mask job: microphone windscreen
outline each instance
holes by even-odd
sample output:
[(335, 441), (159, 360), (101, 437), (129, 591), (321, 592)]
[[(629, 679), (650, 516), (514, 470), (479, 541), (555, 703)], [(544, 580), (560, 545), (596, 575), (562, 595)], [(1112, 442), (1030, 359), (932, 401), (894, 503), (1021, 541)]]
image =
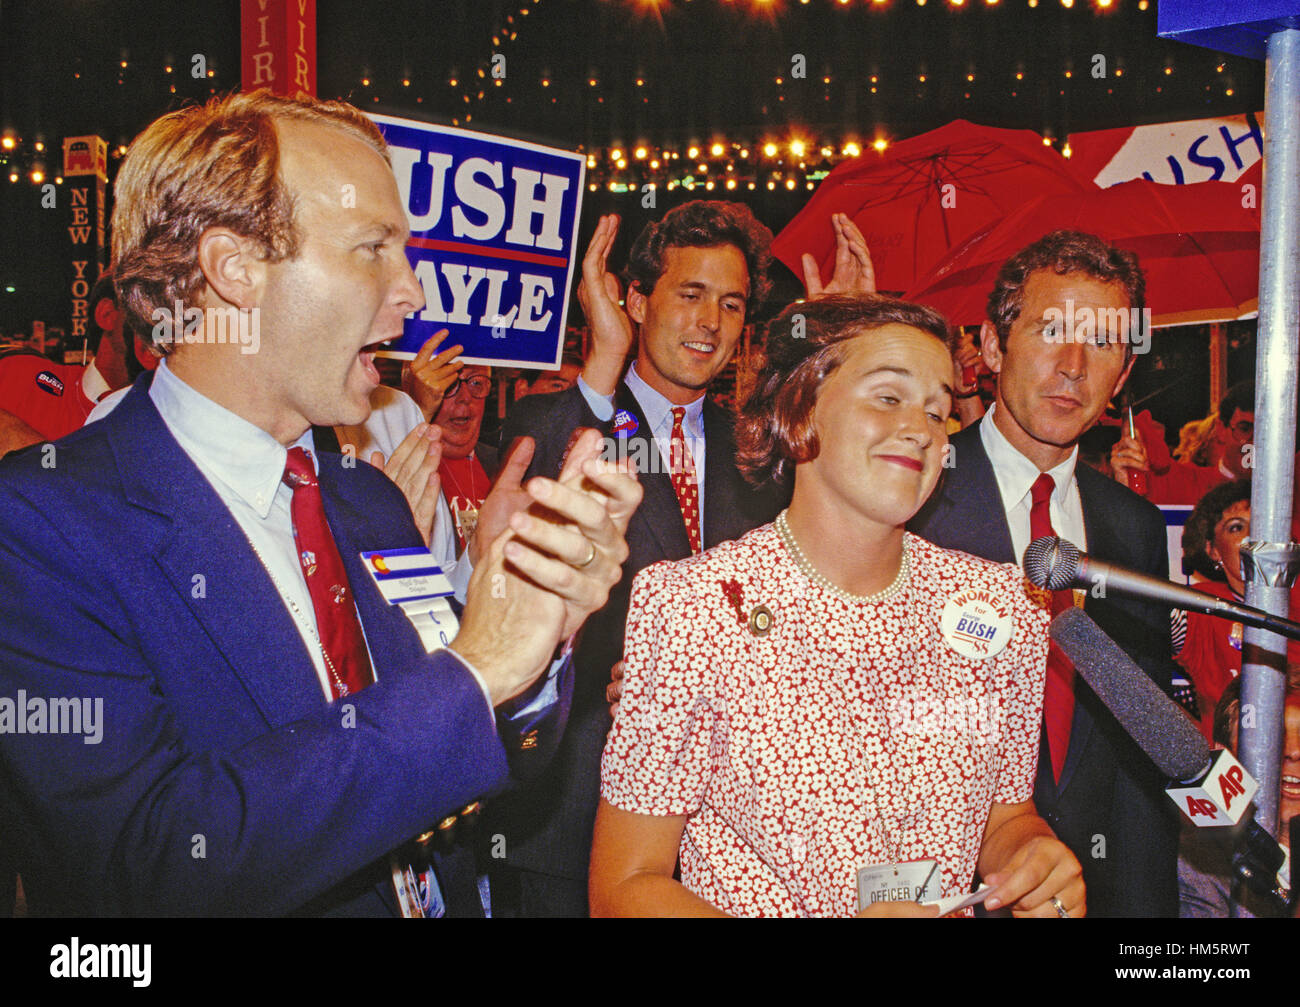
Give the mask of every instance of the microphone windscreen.
[(1073, 662), (1075, 668), (1128, 733), (1165, 776), (1176, 781), (1192, 780), (1205, 770), (1210, 760), (1210, 749), (1200, 732), (1164, 693), (1092, 619), (1081, 610), (1071, 608), (1054, 617), (1048, 633)]
[(1078, 572), (1080, 553), (1078, 547), (1069, 541), (1055, 536), (1041, 536), (1029, 544), (1023, 558), (1023, 567), (1027, 577), (1035, 585), (1055, 591), (1070, 588)]

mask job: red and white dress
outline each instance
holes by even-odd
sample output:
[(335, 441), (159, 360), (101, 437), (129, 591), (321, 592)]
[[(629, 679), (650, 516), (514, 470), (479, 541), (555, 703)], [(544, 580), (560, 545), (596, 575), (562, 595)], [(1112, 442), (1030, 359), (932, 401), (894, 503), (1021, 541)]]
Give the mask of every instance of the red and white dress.
[[(635, 578), (627, 626), (625, 690), (602, 763), (602, 795), (616, 807), (639, 814), (688, 817), (680, 846), (681, 882), (728, 914), (747, 916), (852, 916), (857, 910), (856, 874), (861, 866), (937, 858), (945, 897), (969, 891), (991, 805), (1022, 803), (1033, 795), (1047, 651), (1047, 614), (1027, 597), (1022, 571), (935, 546), (909, 534), (911, 574), (902, 590), (882, 600), (852, 602), (812, 582), (796, 565), (774, 527), (768, 524), (691, 560), (652, 565)], [(946, 644), (939, 623), (949, 597), (978, 588), (1011, 615), (1010, 642), (982, 661), (963, 656)], [(773, 614), (769, 631), (756, 633), (751, 614), (760, 605)]]

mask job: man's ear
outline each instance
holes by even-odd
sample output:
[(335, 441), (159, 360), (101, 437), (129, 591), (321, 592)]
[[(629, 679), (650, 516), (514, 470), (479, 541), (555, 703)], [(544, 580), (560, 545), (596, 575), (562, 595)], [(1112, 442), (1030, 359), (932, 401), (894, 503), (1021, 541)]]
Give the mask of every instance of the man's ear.
[(1131, 354), (1124, 366), (1117, 380), (1111, 395), (1112, 398), (1118, 395), (1130, 375), (1136, 359), (1136, 354)]
[(991, 321), (986, 320), (981, 324), (980, 335), (980, 348), (981, 356), (985, 364), (993, 374), (1000, 374), (1003, 358), (1003, 354), (999, 344), (996, 328)]
[(266, 263), (256, 242), (225, 227), (214, 227), (207, 230), (200, 236), (198, 246), (198, 264), (208, 287), (218, 299), (239, 308), (252, 308), (257, 304), (266, 269)]
[(628, 316), (639, 325), (644, 324), (647, 298), (636, 285), (632, 284), (628, 289), (625, 301)]
[(111, 332), (122, 322), (123, 312), (118, 309), (111, 297), (104, 297), (95, 305), (93, 315), (96, 326), (103, 332)]
[(529, 386), (527, 380), (522, 377), (517, 377), (514, 383), (514, 397), (516, 401), (523, 397), (527, 397), (529, 390)]

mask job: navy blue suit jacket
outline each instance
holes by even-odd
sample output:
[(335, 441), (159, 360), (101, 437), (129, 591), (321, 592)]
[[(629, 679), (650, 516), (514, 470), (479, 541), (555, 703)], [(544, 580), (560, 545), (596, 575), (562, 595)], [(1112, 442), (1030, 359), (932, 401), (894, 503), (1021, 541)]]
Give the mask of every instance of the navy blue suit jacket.
[[(1076, 703), (1069, 747), (1059, 784), (1053, 777), (1046, 753), (1040, 753), (1035, 802), (1039, 811), (1083, 865), (1089, 916), (1177, 916), (1177, 814), (1152, 764), (1083, 681), (1076, 676)], [(943, 482), (909, 527), (936, 544), (999, 562), (1018, 562), (993, 469), (975, 424), (951, 438), (953, 467), (945, 470)], [(1120, 484), (1080, 463), (1076, 469), (1089, 555), (1165, 579), (1169, 578), (1165, 523), (1158, 509)], [(1168, 608), (1113, 596), (1087, 598), (1084, 609), (1166, 693), (1173, 673)]]
[[(498, 734), (478, 682), (451, 654), (427, 654), (401, 611), (384, 603), (358, 559), (361, 549), (422, 545), (403, 495), (379, 470), (321, 453), (319, 475), (327, 517), (347, 568), (379, 681), (353, 697), (327, 705), (309, 654), (275, 587), (226, 506), (169, 433), (148, 395), (147, 374), (110, 416), (59, 441), (7, 457), (0, 465), (0, 696), (79, 697), (103, 700), (102, 741), (92, 746), (79, 735), (0, 734), (0, 828), (13, 848), (32, 912), (59, 914), (390, 914), (396, 909), (387, 880), (387, 853), (436, 822), (508, 783), (510, 738)], [(480, 914), (471, 853), (455, 852), (437, 867), (451, 913)]]

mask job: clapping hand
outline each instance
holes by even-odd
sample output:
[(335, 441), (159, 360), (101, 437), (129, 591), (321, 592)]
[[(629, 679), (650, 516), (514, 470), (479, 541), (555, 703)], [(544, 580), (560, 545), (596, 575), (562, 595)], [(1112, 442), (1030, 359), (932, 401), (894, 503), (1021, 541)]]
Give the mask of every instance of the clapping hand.
[(635, 326), (620, 303), (621, 289), (617, 277), (608, 270), (608, 259), (617, 235), (620, 221), (618, 215), (610, 214), (600, 218), (583, 259), (582, 278), (577, 294), (591, 332), (591, 351), (583, 370), (583, 381), (603, 396), (614, 393), (622, 373), (622, 365), (635, 340)]
[(558, 481), (535, 477), (524, 488), (532, 503), (510, 515), (508, 528), (493, 540), (471, 577), (460, 632), (451, 646), (482, 673), (496, 704), (524, 691), (545, 668), (559, 642), (573, 635), (591, 613), (603, 606), (629, 552), (624, 535), (630, 518), (642, 496), (642, 488), (626, 462), (612, 463), (599, 459), (602, 443), (598, 431), (586, 430), (575, 442)]
[(379, 468), (401, 489), (411, 509), (413, 518), (427, 547), (430, 543), (440, 490), (440, 478), (438, 474), (442, 450), (441, 440), (442, 431), (436, 424), (420, 423), (401, 442), (386, 462), (380, 451), (372, 452), (368, 462)]

